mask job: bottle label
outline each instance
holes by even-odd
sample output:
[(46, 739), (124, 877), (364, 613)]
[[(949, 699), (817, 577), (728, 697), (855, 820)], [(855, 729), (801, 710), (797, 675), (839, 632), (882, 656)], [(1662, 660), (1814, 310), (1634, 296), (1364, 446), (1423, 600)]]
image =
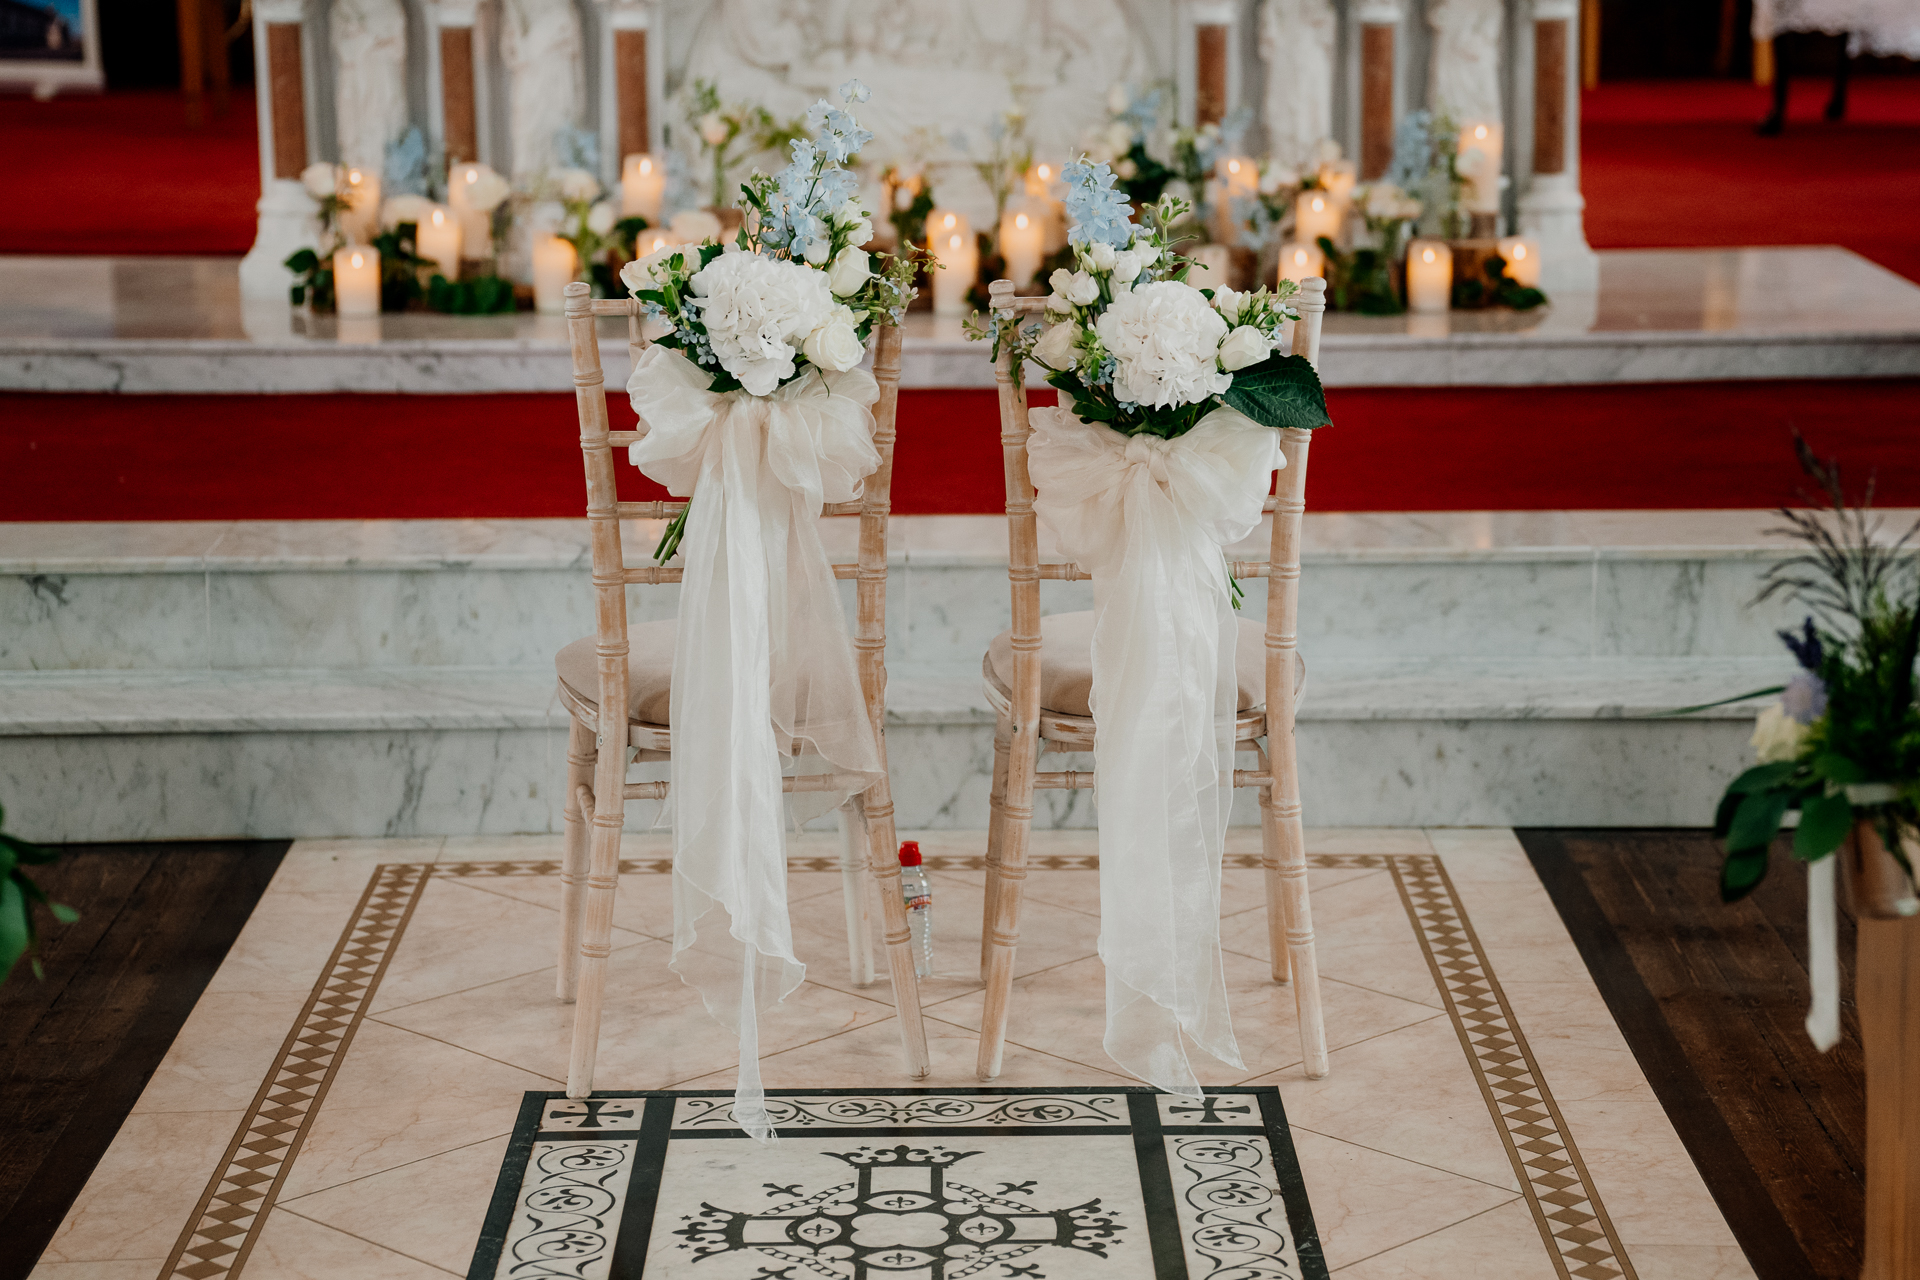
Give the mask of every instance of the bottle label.
[(904, 902), (909, 911), (930, 908), (932, 899), (930, 894), (915, 896), (907, 896)]

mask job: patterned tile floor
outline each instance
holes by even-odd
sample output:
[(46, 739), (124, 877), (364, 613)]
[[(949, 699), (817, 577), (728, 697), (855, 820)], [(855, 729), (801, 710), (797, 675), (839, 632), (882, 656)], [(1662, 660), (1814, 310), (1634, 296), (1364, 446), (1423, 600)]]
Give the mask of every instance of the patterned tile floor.
[[(562, 1088), (571, 1008), (553, 1000), (557, 838), (299, 842), (33, 1274), (37, 1280), (408, 1279), (466, 1273), (524, 1093)], [(1245, 1070), (1211, 1067), (1207, 1084), (1278, 1086), (1329, 1268), (1344, 1280), (1470, 1276), (1719, 1280), (1752, 1274), (1606, 1009), (1518, 844), (1507, 831), (1330, 830), (1310, 833), (1311, 879), (1334, 1069), (1320, 1082), (1302, 1076), (1290, 992), (1268, 982), (1257, 831), (1233, 831), (1228, 847), (1226, 967)], [(1092, 832), (1037, 832), (1003, 1087), (1125, 1084), (1100, 1049), (1103, 999)], [(762, 1026), (769, 1088), (881, 1088), (902, 1085), (888, 990), (849, 981), (834, 835), (797, 841), (791, 889), (796, 939), (809, 981)], [(664, 838), (628, 839), (598, 1083), (617, 1089), (730, 1089), (734, 1047), (667, 967), (671, 910)], [(972, 1086), (983, 838), (976, 832), (922, 833), (935, 885), (938, 976), (923, 985), (936, 1086)]]

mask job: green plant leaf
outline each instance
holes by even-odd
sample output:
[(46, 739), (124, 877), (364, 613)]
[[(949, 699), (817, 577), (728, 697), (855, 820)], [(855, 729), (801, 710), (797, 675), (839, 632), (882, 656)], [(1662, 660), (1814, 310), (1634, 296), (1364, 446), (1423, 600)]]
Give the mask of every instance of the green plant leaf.
[(1816, 756), (1813, 762), (1814, 773), (1841, 786), (1869, 781), (1866, 772), (1853, 761), (1832, 751), (1826, 751)]
[(1808, 798), (1801, 807), (1801, 821), (1795, 833), (1793, 844), (1795, 856), (1805, 861), (1812, 861), (1830, 854), (1845, 840), (1852, 827), (1854, 818), (1852, 806), (1844, 794), (1820, 794)]
[(1726, 842), (1729, 854), (1755, 849), (1764, 850), (1778, 832), (1781, 822), (1792, 799), (1792, 793), (1782, 790), (1755, 791), (1745, 796), (1734, 816)]
[(76, 922), (80, 917), (78, 912), (69, 906), (59, 903), (49, 903), (49, 910), (56, 920), (62, 923), (69, 924)]
[(32, 925), (27, 915), (28, 905), (17, 882), (11, 876), (0, 880), (0, 980), (8, 974), (26, 952), (32, 943)]
[(1728, 786), (1728, 794), (1745, 794), (1773, 787), (1785, 781), (1799, 767), (1796, 761), (1784, 761), (1755, 766), (1742, 773)]
[(1734, 902), (1750, 893), (1763, 880), (1768, 867), (1768, 849), (1764, 845), (1761, 848), (1728, 855), (1722, 866), (1720, 888), (1723, 902)]
[(1724, 840), (1731, 828), (1733, 817), (1744, 797), (1743, 793), (1729, 789), (1723, 796), (1717, 808), (1713, 828), (1714, 838)]
[(1294, 428), (1313, 429), (1330, 423), (1323, 389), (1312, 364), (1302, 356), (1275, 356), (1235, 373), (1232, 385), (1223, 398), (1227, 404), (1259, 424), (1277, 429)]

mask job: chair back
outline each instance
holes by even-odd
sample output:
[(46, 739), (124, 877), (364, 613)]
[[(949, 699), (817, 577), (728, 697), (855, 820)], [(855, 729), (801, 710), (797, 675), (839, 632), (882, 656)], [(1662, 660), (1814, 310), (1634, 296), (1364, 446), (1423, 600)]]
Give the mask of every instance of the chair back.
[[(594, 301), (587, 283), (567, 284), (564, 295), (585, 478), (595, 605), (601, 741), (619, 741), (627, 736), (627, 587), (635, 585), (681, 582), (684, 570), (678, 565), (626, 566), (622, 541), (622, 519), (671, 519), (686, 508), (686, 501), (622, 502), (618, 498), (613, 448), (635, 444), (648, 432), (644, 420), (635, 431), (610, 430), (596, 318), (622, 315), (627, 321), (630, 355), (635, 366), (648, 344), (641, 333), (641, 304), (634, 298)], [(859, 515), (860, 527), (857, 562), (834, 565), (837, 578), (855, 578), (857, 599), (856, 656), (872, 719), (880, 723), (884, 691), (885, 597), (891, 474), (896, 430), (901, 334), (897, 325), (875, 329), (873, 371), (880, 393), (873, 407), (873, 443), (881, 459), (878, 469), (866, 479), (860, 500), (826, 505), (822, 515)], [(665, 750), (667, 742), (635, 742), (637, 746)]]

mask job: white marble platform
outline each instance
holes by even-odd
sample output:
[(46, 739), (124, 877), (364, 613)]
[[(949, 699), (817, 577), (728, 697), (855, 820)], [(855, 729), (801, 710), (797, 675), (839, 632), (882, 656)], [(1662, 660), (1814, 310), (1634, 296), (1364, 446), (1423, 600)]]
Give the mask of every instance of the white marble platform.
[[(552, 831), (560, 821), (552, 790), (564, 764), (564, 719), (552, 696), (551, 653), (591, 629), (582, 521), (461, 521), (0, 524), (0, 789), (16, 829), (47, 840), (178, 838), (234, 835), (443, 835)], [(1753, 706), (1736, 705), (1677, 719), (1659, 713), (1781, 682), (1790, 665), (1772, 632), (1798, 619), (1789, 605), (1752, 606), (1759, 571), (1780, 553), (1769, 512), (1381, 513), (1307, 516), (1301, 635), (1311, 674), (1300, 723), (1305, 807), (1316, 824), (1700, 825), (1743, 758)], [(988, 516), (896, 518), (889, 606), (889, 748), (902, 823), (965, 829), (985, 822), (992, 728), (977, 676), (981, 651), (1008, 619), (1003, 520)], [(1039, 818), (1051, 826), (1087, 826), (1094, 818), (1088, 793), (1046, 793)], [(1047, 584), (1047, 611), (1089, 607), (1087, 583)], [(674, 589), (637, 591), (635, 618), (671, 616)], [(834, 521), (827, 541), (850, 544), (850, 522)], [(1255, 821), (1250, 796), (1235, 819)]]
[[(1920, 287), (1836, 246), (1738, 249), (1602, 251), (1599, 292), (1564, 296), (1536, 313), (1494, 311), (1435, 317), (1329, 316), (1323, 347), (1323, 377), (1332, 386), (1530, 385), (1806, 377), (1840, 378), (1920, 375)], [(151, 393), (392, 392), (430, 394), (571, 389), (564, 322), (556, 316), (457, 317), (410, 313), (357, 322), (307, 316), (277, 302), (242, 302), (235, 259), (0, 257), (0, 390)], [(903, 386), (925, 388), (991, 387), (991, 371), (982, 346), (965, 341), (958, 321), (911, 316), (903, 353)], [(607, 322), (602, 351), (611, 384), (624, 378), (628, 351), (617, 323)]]

